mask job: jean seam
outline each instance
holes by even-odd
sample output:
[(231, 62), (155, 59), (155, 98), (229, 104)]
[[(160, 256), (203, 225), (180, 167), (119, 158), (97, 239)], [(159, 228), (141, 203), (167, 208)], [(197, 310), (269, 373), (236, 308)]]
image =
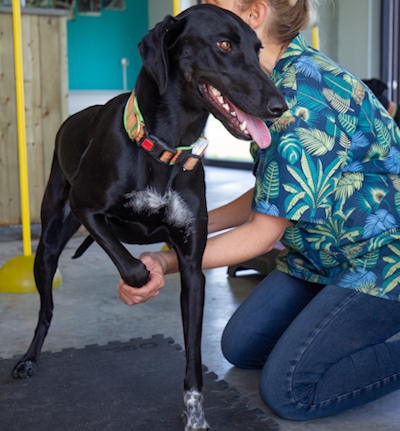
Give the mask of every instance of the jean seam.
[[(290, 386), (291, 384), (291, 397), (294, 402), (302, 406), (306, 406), (310, 404), (306, 404), (303, 403), (295, 398), (293, 384), (293, 376), (295, 372), (296, 368), (302, 357), (305, 352), (309, 346), (327, 324), (346, 306), (356, 297), (362, 294), (361, 292), (357, 291), (352, 291), (350, 297), (346, 297), (340, 304), (336, 306), (332, 313), (328, 317), (324, 319), (323, 323), (320, 326), (315, 332), (312, 337), (309, 338), (303, 349), (301, 349), (300, 355), (296, 361), (292, 369), (290, 377), (291, 381)], [(317, 404), (311, 404), (314, 406)]]
[(334, 400), (337, 399), (353, 394), (357, 394), (363, 390), (367, 390), (372, 387), (376, 385), (380, 384), (388, 380), (396, 380), (399, 376), (400, 378), (400, 372), (394, 374), (390, 376), (385, 377), (380, 380), (376, 381), (365, 386), (354, 390), (353, 391), (344, 393), (333, 398), (330, 398), (321, 402), (317, 404), (306, 404), (299, 402), (298, 403), (304, 406), (308, 405), (313, 406), (318, 406), (326, 404), (324, 403), (329, 403)]

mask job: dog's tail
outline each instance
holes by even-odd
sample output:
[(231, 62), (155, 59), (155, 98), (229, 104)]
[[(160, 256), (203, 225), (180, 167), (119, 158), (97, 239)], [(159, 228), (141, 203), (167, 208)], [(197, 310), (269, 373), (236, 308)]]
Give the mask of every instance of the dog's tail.
[(72, 258), (72, 259), (76, 259), (82, 256), (83, 254), (90, 246), (94, 241), (94, 240), (90, 235), (88, 236), (87, 236), (83, 242), (79, 247)]

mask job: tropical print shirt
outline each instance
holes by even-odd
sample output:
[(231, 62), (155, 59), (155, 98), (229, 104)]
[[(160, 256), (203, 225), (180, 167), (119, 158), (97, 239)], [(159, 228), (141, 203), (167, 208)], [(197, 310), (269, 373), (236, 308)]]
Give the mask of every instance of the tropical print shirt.
[(290, 109), (280, 118), (268, 123), (273, 142), (267, 149), (261, 150), (253, 143), (251, 147), (256, 179), (252, 207), (255, 211), (291, 220), (281, 241), (285, 248), (276, 261), (278, 269), (295, 277), (326, 285), (331, 284), (358, 290), (370, 295), (400, 301), (400, 130), (375, 96), (360, 80), (325, 56), (307, 45), (300, 34), (290, 44), (273, 71), (271, 78), (286, 97)]

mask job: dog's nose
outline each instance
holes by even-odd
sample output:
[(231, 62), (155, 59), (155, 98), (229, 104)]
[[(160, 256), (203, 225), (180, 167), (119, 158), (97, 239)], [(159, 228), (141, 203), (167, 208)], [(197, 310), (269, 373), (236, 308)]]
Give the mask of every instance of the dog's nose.
[(288, 108), (288, 106), (286, 100), (281, 98), (273, 98), (268, 101), (267, 108), (271, 116), (276, 117), (278, 117), (282, 115)]

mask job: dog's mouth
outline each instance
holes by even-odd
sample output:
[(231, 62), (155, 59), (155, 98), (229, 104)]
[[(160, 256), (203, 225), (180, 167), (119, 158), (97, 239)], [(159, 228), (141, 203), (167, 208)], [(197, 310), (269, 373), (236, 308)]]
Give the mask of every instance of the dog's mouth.
[(261, 149), (267, 148), (271, 142), (271, 136), (267, 126), (261, 119), (250, 115), (241, 110), (231, 103), (227, 97), (223, 95), (220, 91), (208, 83), (200, 82), (199, 87), (200, 92), (205, 99), (209, 102), (214, 109), (210, 109), (210, 112), (219, 119), (232, 134), (240, 139), (249, 140), (254, 140)]

